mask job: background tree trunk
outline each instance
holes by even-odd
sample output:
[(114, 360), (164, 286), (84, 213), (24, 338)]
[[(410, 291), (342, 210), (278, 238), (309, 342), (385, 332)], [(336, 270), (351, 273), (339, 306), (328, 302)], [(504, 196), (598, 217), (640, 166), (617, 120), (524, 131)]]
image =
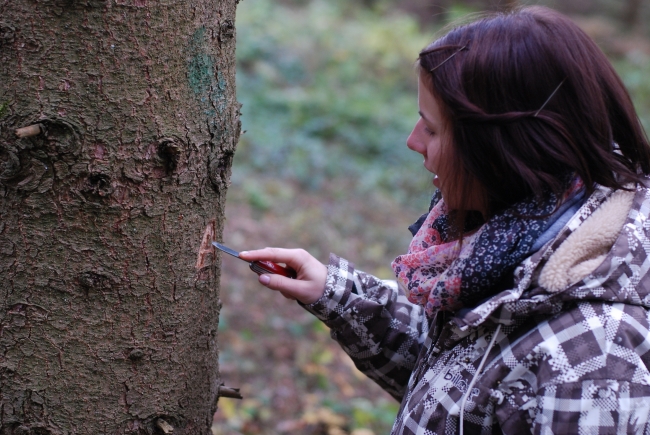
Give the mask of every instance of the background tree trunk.
[(639, 24), (641, 20), (641, 12), (642, 0), (627, 0), (626, 4), (623, 19), (623, 23), (627, 26), (628, 30), (636, 28)]
[(156, 433), (207, 434), (216, 405), (219, 384), (216, 331), (219, 311), (218, 263), (208, 242), (221, 236), (224, 202), (232, 158), (240, 130), (239, 107), (235, 99), (235, 0), (82, 0), (0, 0), (0, 435), (52, 434), (152, 434)]

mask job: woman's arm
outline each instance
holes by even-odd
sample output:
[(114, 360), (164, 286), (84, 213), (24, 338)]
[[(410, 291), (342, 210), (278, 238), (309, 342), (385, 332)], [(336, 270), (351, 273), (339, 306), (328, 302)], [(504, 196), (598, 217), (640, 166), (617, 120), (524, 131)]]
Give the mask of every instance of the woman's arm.
[(395, 281), (382, 280), (369, 274), (355, 270), (354, 265), (346, 260), (331, 254), (324, 294), (318, 301), (305, 307), (331, 328), (331, 334), (353, 360), (358, 369), (371, 378), (396, 399), (401, 400), (429, 329), (428, 321), (422, 308), (409, 302), (404, 293), (398, 290)]
[(327, 267), (302, 250), (289, 250), (274, 248), (266, 248), (258, 251), (241, 252), (240, 256), (247, 260), (266, 260), (284, 263), (297, 271), (297, 279), (291, 279), (276, 275), (260, 275), (260, 282), (270, 288), (281, 292), (285, 297), (297, 300), (331, 328), (331, 335), (351, 357), (358, 368), (399, 400), (403, 394), (428, 331), (428, 323), (422, 307), (411, 304), (393, 281), (381, 280), (371, 275), (355, 270), (353, 265), (346, 260), (333, 255)]

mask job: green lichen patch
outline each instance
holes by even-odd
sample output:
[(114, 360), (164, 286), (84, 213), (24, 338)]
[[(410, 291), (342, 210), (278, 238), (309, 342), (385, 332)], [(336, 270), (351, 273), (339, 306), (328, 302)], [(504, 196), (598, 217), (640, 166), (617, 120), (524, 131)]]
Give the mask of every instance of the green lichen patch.
[(199, 27), (190, 38), (189, 47), (190, 58), (188, 64), (188, 82), (190, 87), (195, 94), (205, 97), (210, 91), (214, 77), (215, 65), (214, 59), (205, 51), (206, 44), (205, 37), (206, 31), (205, 27)]
[(5, 101), (7, 102), (0, 103), (0, 119), (4, 117), (8, 111), (9, 105), (10, 105), (10, 101)]

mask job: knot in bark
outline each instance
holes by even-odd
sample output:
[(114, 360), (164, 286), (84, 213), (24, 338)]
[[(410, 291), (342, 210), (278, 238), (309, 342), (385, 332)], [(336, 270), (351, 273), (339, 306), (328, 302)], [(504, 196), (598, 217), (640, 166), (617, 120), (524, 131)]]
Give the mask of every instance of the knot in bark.
[(77, 127), (69, 121), (53, 117), (38, 120), (43, 127), (43, 134), (32, 138), (36, 146), (44, 149), (50, 157), (57, 160), (66, 156), (78, 156), (80, 149), (80, 135)]
[(17, 176), (20, 172), (21, 168), (20, 160), (16, 153), (8, 149), (0, 148), (0, 183), (11, 180)]
[(168, 174), (172, 172), (177, 168), (179, 161), (181, 152), (181, 148), (180, 144), (176, 142), (173, 138), (163, 138), (158, 141), (158, 155), (164, 163), (165, 169)]
[(84, 271), (78, 275), (77, 280), (82, 288), (87, 291), (94, 289), (103, 289), (110, 288), (113, 284), (111, 277), (103, 274), (92, 271)]
[(134, 349), (129, 353), (128, 358), (132, 361), (137, 361), (143, 358), (145, 354), (143, 350), (139, 349)]
[(233, 20), (227, 19), (220, 25), (221, 34), (224, 38), (231, 39), (234, 37), (235, 33), (235, 26)]
[(219, 153), (210, 156), (208, 164), (208, 175), (214, 190), (218, 192), (225, 190), (227, 187), (229, 182), (231, 165), (234, 152), (229, 150)]
[(106, 197), (110, 195), (114, 190), (112, 186), (110, 176), (100, 173), (91, 173), (84, 182), (82, 186), (81, 191), (86, 194), (99, 197)]
[(4, 46), (8, 46), (14, 43), (15, 37), (15, 28), (4, 24), (0, 24), (0, 47)]

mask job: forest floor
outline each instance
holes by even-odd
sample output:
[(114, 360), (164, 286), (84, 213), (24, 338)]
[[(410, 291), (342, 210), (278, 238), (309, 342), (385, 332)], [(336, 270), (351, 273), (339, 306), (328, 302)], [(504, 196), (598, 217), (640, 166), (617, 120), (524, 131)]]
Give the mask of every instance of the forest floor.
[[(351, 360), (330, 337), (327, 327), (293, 301), (288, 300), (258, 284), (256, 275), (249, 270), (246, 263), (228, 256), (222, 256), (221, 298), (223, 303), (219, 328), (221, 378), (226, 386), (240, 388), (243, 400), (220, 398), (212, 432), (216, 435), (292, 434), (323, 435), (367, 435), (388, 433), (398, 409), (398, 403), (355, 368)], [(338, 201), (335, 196), (347, 185), (331, 186), (319, 193), (299, 191), (286, 182), (270, 181), (261, 184), (260, 194), (265, 195), (269, 207), (260, 211), (259, 201), (254, 200), (237, 185), (230, 187), (223, 242), (238, 250), (268, 246), (305, 247), (325, 263), (330, 250), (352, 259), (363, 259), (362, 269), (386, 277), (390, 277), (389, 261), (406, 247), (410, 238), (406, 227), (417, 217), (381, 197), (347, 198), (345, 194)], [(377, 228), (396, 228), (390, 237), (379, 238), (373, 231)]]
[[(413, 80), (412, 59), (424, 42), (413, 19), (363, 10), (356, 3), (329, 0), (305, 2), (305, 8), (284, 9), (272, 0), (252, 0), (238, 11), (238, 99), (244, 103), (242, 120), (249, 131), (240, 141), (233, 166), (232, 184), (228, 194), (223, 242), (237, 250), (274, 246), (304, 248), (325, 263), (331, 251), (357, 263), (358, 268), (384, 278), (391, 278), (390, 260), (405, 251), (411, 238), (406, 227), (425, 211), (432, 191), (430, 177), (417, 158), (408, 161), (401, 158), (411, 121), (417, 120), (415, 87), (395, 85)], [(399, 404), (359, 372), (330, 335), (326, 327), (293, 301), (262, 287), (244, 262), (223, 255), (221, 286), (222, 307), (219, 330), (221, 380), (228, 386), (241, 389), (243, 400), (220, 398), (212, 430), (215, 435), (377, 435), (389, 433)], [(650, 130), (650, 43), (644, 33), (627, 31), (603, 14), (592, 17), (574, 17), (581, 27), (594, 38), (612, 60), (634, 100), (643, 125)], [(365, 61), (381, 65), (370, 75)]]

